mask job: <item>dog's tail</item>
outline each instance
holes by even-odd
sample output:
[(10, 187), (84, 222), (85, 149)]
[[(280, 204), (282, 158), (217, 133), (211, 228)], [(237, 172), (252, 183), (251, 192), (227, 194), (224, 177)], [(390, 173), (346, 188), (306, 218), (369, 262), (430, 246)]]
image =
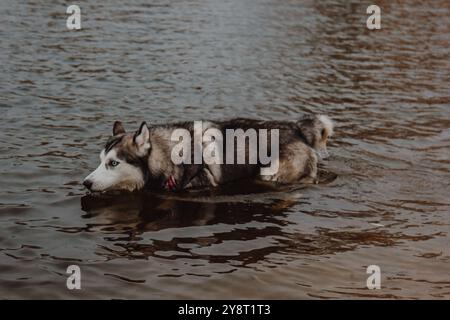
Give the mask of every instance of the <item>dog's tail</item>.
[(300, 134), (305, 142), (307, 144), (315, 150), (320, 155), (324, 157), (327, 155), (326, 148), (327, 139), (334, 135), (334, 123), (328, 116), (321, 114), (318, 115), (307, 115), (303, 117), (297, 122), (297, 126)]
[(333, 121), (327, 116), (322, 114), (317, 116), (318, 121), (322, 124), (322, 129), (323, 131), (321, 132), (322, 136), (322, 138), (326, 138), (325, 139), (333, 136), (334, 134), (334, 125)]

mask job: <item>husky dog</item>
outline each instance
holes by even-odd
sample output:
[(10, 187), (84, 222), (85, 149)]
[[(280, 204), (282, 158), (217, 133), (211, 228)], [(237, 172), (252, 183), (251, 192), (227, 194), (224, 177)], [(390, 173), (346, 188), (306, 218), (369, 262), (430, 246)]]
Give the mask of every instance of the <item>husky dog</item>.
[[(95, 192), (114, 190), (138, 190), (146, 188), (175, 190), (186, 189), (194, 187), (205, 187), (216, 186), (241, 179), (249, 179), (274, 182), (284, 184), (301, 182), (306, 183), (316, 182), (318, 157), (323, 158), (328, 156), (327, 147), (327, 139), (333, 135), (333, 123), (326, 115), (308, 115), (297, 121), (288, 122), (284, 121), (264, 121), (240, 118), (225, 121), (203, 122), (203, 133), (208, 129), (213, 128), (223, 133), (228, 129), (256, 129), (279, 130), (279, 155), (276, 160), (278, 169), (276, 173), (269, 175), (261, 175), (261, 168), (265, 167), (259, 162), (252, 164), (247, 163), (241, 164), (195, 164), (195, 162), (176, 164), (171, 160), (172, 150), (178, 142), (172, 140), (172, 131), (181, 128), (187, 130), (191, 136), (195, 134), (193, 122), (184, 122), (172, 124), (147, 126), (145, 122), (141, 124), (138, 130), (134, 132), (126, 132), (121, 123), (116, 121), (113, 127), (113, 134), (108, 140), (100, 155), (100, 164), (97, 169), (90, 174), (84, 179), (83, 184), (89, 190)], [(249, 158), (249, 148), (245, 148), (245, 158)], [(262, 142), (258, 136), (257, 141), (258, 150)], [(268, 149), (270, 153), (270, 141), (266, 141)], [(236, 150), (224, 150), (224, 154), (231, 151), (236, 152)]]

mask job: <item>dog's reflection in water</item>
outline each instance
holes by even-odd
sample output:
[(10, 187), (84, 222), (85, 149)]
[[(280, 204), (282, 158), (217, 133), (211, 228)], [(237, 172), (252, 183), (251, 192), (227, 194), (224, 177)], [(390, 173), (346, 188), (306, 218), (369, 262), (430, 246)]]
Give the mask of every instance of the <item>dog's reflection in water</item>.
[[(304, 186), (292, 186), (284, 189), (274, 188), (273, 185), (241, 183), (211, 190), (181, 193), (158, 193), (148, 192), (113, 194), (91, 195), (84, 196), (81, 200), (86, 226), (83, 231), (95, 232), (103, 235), (103, 239), (113, 245), (101, 244), (106, 251), (101, 254), (109, 258), (120, 257), (139, 259), (154, 256), (170, 259), (188, 255), (194, 259), (205, 259), (212, 262), (237, 261), (245, 265), (262, 260), (272, 253), (291, 248), (310, 253), (314, 251), (316, 236), (309, 233), (301, 234), (288, 232), (284, 226), (296, 223), (290, 220), (291, 208), (295, 205), (309, 204), (307, 199), (303, 198)], [(217, 251), (201, 254), (197, 251), (187, 248), (192, 245), (199, 247), (217, 245), (228, 248), (225, 252)], [(322, 247), (322, 241), (317, 241), (318, 246)], [(161, 256), (163, 251), (170, 256)], [(189, 228), (201, 226), (203, 228)], [(268, 245), (261, 246), (262, 242)], [(274, 238), (280, 239), (274, 242)]]
[(215, 208), (215, 203), (206, 203), (185, 201), (181, 201), (147, 192), (140, 192), (139, 193), (112, 195), (112, 194), (96, 196), (88, 195), (82, 198), (82, 210), (86, 212), (85, 218), (95, 218), (95, 225), (109, 226), (117, 231), (122, 228), (125, 231), (143, 232), (148, 231), (152, 231), (174, 227), (180, 227), (192, 225), (204, 225), (214, 216)]
[[(223, 223), (236, 224), (259, 220), (281, 224), (282, 215), (290, 207), (303, 201), (301, 197), (304, 186), (298, 185), (280, 187), (270, 183), (248, 181), (222, 186), (218, 188), (177, 193), (158, 193), (147, 191), (131, 193), (102, 194), (98, 195), (87, 195), (81, 198), (82, 210), (86, 212), (85, 218), (95, 218), (95, 225), (111, 229), (123, 228), (128, 231), (141, 232), (171, 228)], [(331, 172), (320, 171), (320, 183), (326, 184), (334, 180), (337, 176)]]
[[(86, 212), (85, 218), (95, 218), (95, 225), (106, 230), (143, 232), (148, 231), (154, 231), (169, 228), (183, 227), (222, 223), (236, 224), (249, 222), (263, 215), (262, 219), (266, 221), (271, 219), (278, 220), (284, 211), (298, 201), (298, 197), (293, 195), (288, 196), (278, 190), (274, 190), (270, 185), (258, 184), (240, 184), (210, 191), (187, 192), (178, 194), (145, 192), (90, 195), (83, 196), (81, 200), (82, 210)], [(267, 199), (267, 195), (272, 196), (272, 200)]]

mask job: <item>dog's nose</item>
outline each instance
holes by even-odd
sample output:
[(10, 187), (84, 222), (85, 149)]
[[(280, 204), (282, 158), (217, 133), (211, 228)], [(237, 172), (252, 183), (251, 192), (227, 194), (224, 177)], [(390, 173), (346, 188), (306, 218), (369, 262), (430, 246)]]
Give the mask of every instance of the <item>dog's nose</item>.
[(86, 188), (90, 190), (93, 184), (94, 183), (90, 180), (85, 180), (84, 179), (83, 184)]

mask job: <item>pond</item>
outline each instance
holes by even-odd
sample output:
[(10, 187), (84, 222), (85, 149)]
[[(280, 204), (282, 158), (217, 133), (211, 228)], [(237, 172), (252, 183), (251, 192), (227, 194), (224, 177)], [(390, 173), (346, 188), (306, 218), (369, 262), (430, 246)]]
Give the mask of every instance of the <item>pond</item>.
[[(150, 2), (142, 0), (94, 2), (81, 1), (82, 30), (66, 29), (66, 1), (0, 1), (0, 127), (0, 298), (102, 298), (255, 298), (450, 298), (449, 250), (450, 176), (450, 9), (448, 1), (376, 1), (381, 8), (381, 30), (366, 29), (368, 1), (191, 0)], [(98, 156), (117, 119), (134, 131), (144, 119), (149, 124), (184, 120), (227, 119), (237, 116), (288, 121), (310, 113), (324, 113), (336, 121), (335, 135), (329, 146), (330, 157), (320, 165), (322, 183), (310, 186), (292, 186), (276, 190), (264, 190), (242, 183), (201, 193), (159, 193), (149, 192), (103, 196), (88, 196), (80, 181), (98, 165)], [(78, 265), (82, 273), (81, 290), (67, 290), (67, 266)], [(367, 289), (367, 266), (378, 265), (381, 271), (381, 290)]]

